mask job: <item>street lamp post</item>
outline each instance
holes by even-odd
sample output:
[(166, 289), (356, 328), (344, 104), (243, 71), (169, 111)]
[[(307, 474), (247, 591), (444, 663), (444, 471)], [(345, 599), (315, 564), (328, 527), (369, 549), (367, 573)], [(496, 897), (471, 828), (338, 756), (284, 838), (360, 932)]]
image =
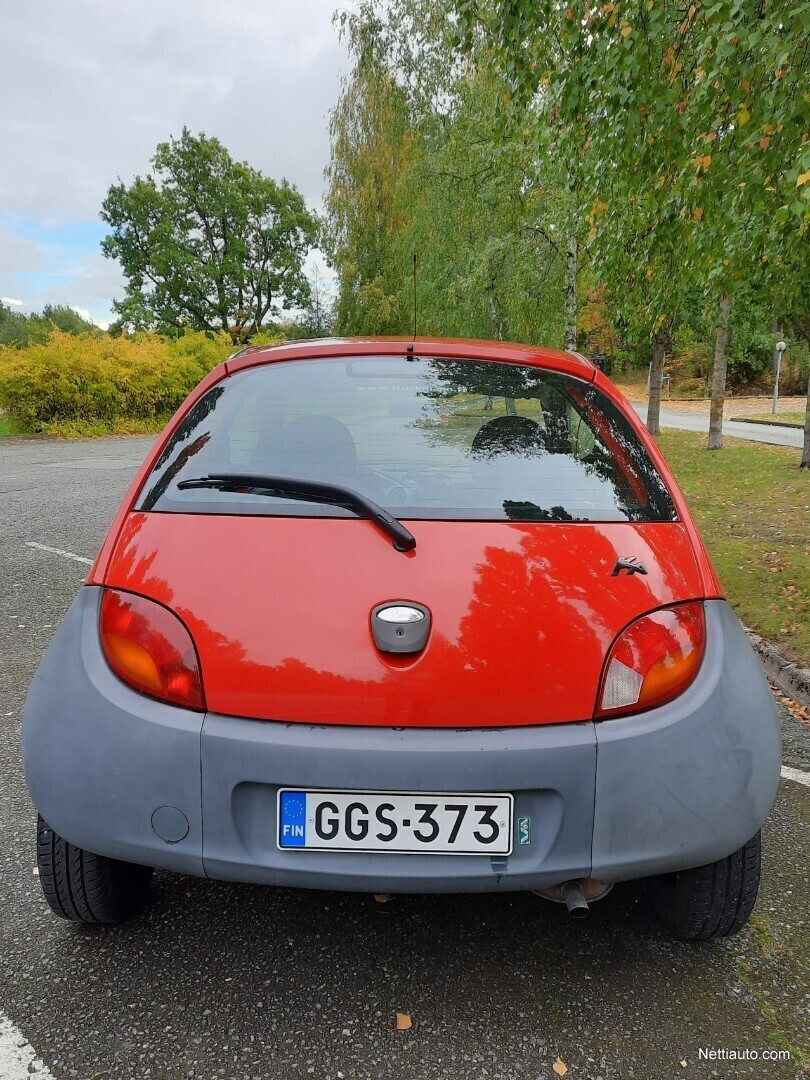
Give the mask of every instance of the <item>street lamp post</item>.
[(775, 345), (776, 355), (776, 372), (773, 399), (772, 413), (775, 415), (777, 412), (780, 373), (782, 356), (787, 346), (784, 341), (780, 341)]

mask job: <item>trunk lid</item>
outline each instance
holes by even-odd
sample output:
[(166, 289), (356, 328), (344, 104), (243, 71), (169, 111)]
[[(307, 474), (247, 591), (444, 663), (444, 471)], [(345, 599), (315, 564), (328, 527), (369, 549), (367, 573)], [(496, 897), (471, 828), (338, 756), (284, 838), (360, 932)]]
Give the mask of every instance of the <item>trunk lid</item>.
[[(208, 710), (222, 714), (288, 722), (419, 727), (489, 727), (582, 721), (592, 718), (603, 663), (614, 638), (632, 619), (661, 605), (702, 597), (701, 578), (687, 532), (682, 523), (515, 523), (480, 521), (404, 521), (419, 541), (415, 551), (403, 555), (368, 521), (357, 519), (150, 513), (134, 512), (126, 520), (104, 582), (157, 600), (178, 614), (190, 630), (199, 653)], [(431, 609), (432, 629), (425, 650), (414, 657), (379, 653), (370, 630), (371, 609), (382, 602), (413, 601)], [(612, 574), (618, 558), (632, 556), (644, 564), (648, 574)]]

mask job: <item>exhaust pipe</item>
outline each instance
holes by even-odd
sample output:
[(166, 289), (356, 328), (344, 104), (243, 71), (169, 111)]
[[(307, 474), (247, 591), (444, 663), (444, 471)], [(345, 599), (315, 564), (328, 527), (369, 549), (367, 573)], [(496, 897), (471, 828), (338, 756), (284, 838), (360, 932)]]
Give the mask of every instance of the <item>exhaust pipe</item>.
[(563, 900), (571, 917), (579, 919), (585, 918), (589, 913), (589, 906), (584, 894), (581, 886), (579, 880), (571, 880), (562, 884), (561, 891)]
[(570, 915), (575, 918), (583, 918), (590, 912), (589, 904), (601, 899), (609, 893), (613, 887), (612, 883), (606, 882), (593, 878), (582, 878), (568, 881), (539, 890), (531, 890), (537, 895), (558, 904), (565, 904)]

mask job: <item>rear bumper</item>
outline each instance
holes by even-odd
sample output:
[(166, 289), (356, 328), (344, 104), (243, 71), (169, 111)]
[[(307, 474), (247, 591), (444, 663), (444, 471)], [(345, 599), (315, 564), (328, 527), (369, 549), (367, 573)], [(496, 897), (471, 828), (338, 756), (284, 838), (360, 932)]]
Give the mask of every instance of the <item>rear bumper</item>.
[[(605, 722), (474, 730), (365, 728), (274, 723), (192, 713), (147, 699), (128, 689), (111, 674), (100, 653), (97, 633), (98, 589), (84, 588), (58, 631), (31, 686), (24, 719), (23, 750), (28, 787), (41, 814), (58, 833), (81, 847), (126, 860), (214, 878), (313, 888), (398, 892), (454, 892), (538, 889), (570, 878), (594, 876), (615, 882), (709, 862), (730, 853), (751, 837), (764, 821), (778, 786), (780, 759), (778, 722), (772, 696), (736, 617), (724, 601), (706, 602), (707, 650), (697, 681), (675, 703), (634, 717)], [(531, 844), (515, 847), (508, 858), (283, 851), (276, 846), (276, 794), (279, 787), (419, 791), (514, 792), (516, 817), (531, 818)]]

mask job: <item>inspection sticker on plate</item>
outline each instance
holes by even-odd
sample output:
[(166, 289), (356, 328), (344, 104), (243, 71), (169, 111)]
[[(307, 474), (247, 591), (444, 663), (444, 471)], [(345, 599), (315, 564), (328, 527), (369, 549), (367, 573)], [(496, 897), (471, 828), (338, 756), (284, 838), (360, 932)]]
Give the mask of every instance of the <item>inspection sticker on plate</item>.
[(506, 794), (407, 793), (281, 789), (278, 794), (278, 847), (285, 849), (309, 849), (375, 852), (509, 855), (512, 849), (513, 795)]

